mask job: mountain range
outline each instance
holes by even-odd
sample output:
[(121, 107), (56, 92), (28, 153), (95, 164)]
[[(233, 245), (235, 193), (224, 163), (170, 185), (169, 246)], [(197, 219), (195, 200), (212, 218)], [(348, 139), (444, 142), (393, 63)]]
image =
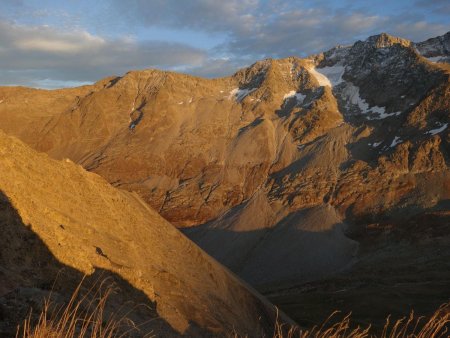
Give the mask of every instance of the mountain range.
[(66, 278), (74, 281), (77, 274), (105, 270), (128, 283), (128, 294), (144, 293), (163, 321), (151, 329), (198, 335), (236, 330), (244, 334), (271, 332), (276, 316), (270, 301), (286, 313), (281, 320), (307, 326), (320, 323), (332, 310), (352, 311), (357, 323), (381, 325), (388, 314), (402, 316), (414, 308), (425, 316), (450, 298), (450, 63), (450, 33), (418, 43), (383, 33), (306, 58), (265, 59), (225, 78), (207, 79), (158, 70), (131, 71), (123, 76), (112, 76), (89, 86), (52, 90), (0, 86), (0, 148), (2, 223), (15, 241), (3, 240), (3, 265), (28, 255), (27, 244), (39, 252), (33, 259), (54, 256), (59, 262), (46, 267), (50, 272), (44, 276), (31, 259), (20, 271), (10, 266), (1, 275), (5, 282), (0, 298), (43, 280), (50, 284), (60, 263), (73, 269)]

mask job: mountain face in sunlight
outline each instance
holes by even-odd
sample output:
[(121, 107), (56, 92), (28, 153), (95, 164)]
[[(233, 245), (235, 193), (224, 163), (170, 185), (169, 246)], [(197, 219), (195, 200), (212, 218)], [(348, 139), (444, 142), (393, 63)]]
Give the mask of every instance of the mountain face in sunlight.
[[(307, 58), (269, 59), (257, 62), (227, 78), (207, 79), (156, 70), (132, 71), (121, 77), (106, 78), (91, 86), (49, 91), (15, 87), (0, 87), (0, 129), (55, 159), (68, 159), (103, 178), (113, 186), (136, 194), (127, 193), (100, 185), (125, 201), (107, 207), (112, 216), (120, 211), (120, 217), (141, 217), (130, 223), (119, 222), (122, 235), (117, 242), (127, 248), (137, 240), (139, 253), (160, 235), (159, 243), (170, 249), (174, 240), (173, 265), (161, 259), (157, 264), (168, 264), (168, 284), (175, 273), (179, 281), (194, 268), (205, 274), (210, 263), (215, 269), (205, 285), (213, 292), (217, 273), (223, 282), (242, 293), (247, 307), (229, 320), (241, 325), (239, 318), (245, 312), (250, 323), (258, 314), (254, 307), (257, 297), (173, 229), (163, 218), (181, 229), (187, 236), (220, 262), (271, 299), (297, 321), (315, 322), (326, 313), (347, 307), (362, 321), (373, 311), (375, 320), (383, 320), (388, 313), (405, 314), (413, 306), (426, 313), (450, 297), (448, 286), (449, 275), (450, 143), (450, 95), (449, 34), (418, 43), (382, 33), (349, 46), (341, 46)], [(191, 320), (201, 327), (222, 327), (219, 318), (222, 314), (213, 311), (207, 322), (197, 321), (197, 315), (188, 309), (180, 314), (169, 314), (167, 321), (172, 325), (172, 316), (177, 316), (175, 327), (185, 329)], [(30, 222), (15, 199), (16, 192), (12, 187), (5, 193), (26, 223)], [(99, 204), (92, 189), (80, 198), (87, 204)], [(96, 264), (86, 251), (80, 272)], [(121, 257), (124, 266), (141, 260), (131, 257)], [(199, 317), (208, 312), (216, 304), (207, 302)], [(86, 174), (78, 167), (79, 175), (100, 181), (97, 176)], [(204, 278), (192, 276), (193, 290)], [(314, 303), (318, 296), (329, 301), (319, 306)], [(234, 291), (223, 291), (221, 300), (228, 299)], [(122, 243), (128, 230), (136, 235)], [(191, 264), (178, 269), (184, 258)], [(173, 299), (167, 290), (168, 309)], [(389, 309), (382, 307), (388, 300), (393, 301)], [(369, 306), (359, 303), (361, 297), (366, 298)], [(230, 306), (239, 306), (234, 295)], [(154, 209), (144, 208), (140, 198)], [(61, 214), (71, 220), (71, 214), (65, 211)], [(96, 231), (85, 238), (94, 240)], [(142, 235), (134, 229), (143, 226)], [(194, 297), (206, 297), (207, 291)], [(68, 257), (63, 263), (72, 266)], [(146, 271), (143, 264), (137, 270)], [(110, 236), (117, 236), (112, 228)]]

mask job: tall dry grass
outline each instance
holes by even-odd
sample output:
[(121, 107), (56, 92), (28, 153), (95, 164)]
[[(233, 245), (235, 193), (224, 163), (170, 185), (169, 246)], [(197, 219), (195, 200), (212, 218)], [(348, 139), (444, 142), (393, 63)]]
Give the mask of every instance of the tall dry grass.
[(443, 304), (427, 321), (424, 317), (416, 317), (413, 312), (408, 316), (392, 323), (389, 316), (380, 335), (371, 332), (371, 326), (364, 328), (351, 325), (351, 318), (350, 314), (346, 316), (340, 321), (330, 325), (331, 319), (339, 312), (333, 312), (322, 325), (316, 326), (309, 330), (303, 330), (297, 327), (287, 326), (277, 321), (272, 338), (364, 338), (368, 337), (373, 338), (433, 338), (450, 337), (450, 303)]
[[(105, 280), (99, 285), (95, 284), (82, 296), (81, 292), (83, 280), (74, 291), (68, 303), (64, 306), (58, 306), (52, 303), (51, 297), (45, 300), (44, 306), (37, 320), (32, 320), (32, 312), (17, 329), (16, 338), (115, 338), (132, 336), (143, 337), (153, 337), (152, 333), (147, 333), (140, 331), (139, 327), (127, 318), (127, 313), (118, 315), (121, 311), (110, 314), (106, 314), (105, 307), (108, 299), (114, 291), (114, 287), (110, 285), (104, 286)], [(450, 303), (442, 305), (427, 321), (424, 317), (416, 317), (413, 312), (407, 317), (391, 323), (389, 316), (380, 335), (372, 334), (370, 326), (363, 328), (351, 324), (351, 318), (350, 313), (338, 322), (332, 323), (338, 312), (335, 312), (327, 318), (323, 324), (308, 330), (280, 323), (277, 312), (277, 319), (272, 338), (376, 338), (431, 338), (450, 337)], [(235, 338), (244, 337), (236, 333), (230, 335)]]
[(22, 324), (18, 326), (16, 333), (16, 338), (82, 338), (86, 337), (95, 338), (115, 338), (132, 336), (147, 337), (152, 337), (151, 333), (145, 334), (139, 331), (139, 327), (126, 317), (129, 313), (123, 313), (120, 309), (113, 313), (108, 313), (105, 310), (107, 302), (111, 295), (115, 292), (115, 288), (113, 284), (107, 284), (107, 280), (95, 283), (82, 294), (81, 293), (84, 278), (76, 288), (67, 304), (63, 305), (58, 305), (52, 302), (51, 296), (45, 299), (43, 308), (37, 320), (32, 315), (32, 310)]

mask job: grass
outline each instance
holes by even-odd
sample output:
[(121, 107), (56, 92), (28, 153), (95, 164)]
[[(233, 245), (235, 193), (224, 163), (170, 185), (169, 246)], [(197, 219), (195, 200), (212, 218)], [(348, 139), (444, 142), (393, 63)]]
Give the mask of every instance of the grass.
[[(43, 309), (37, 319), (33, 319), (32, 312), (17, 329), (16, 338), (116, 338), (132, 336), (145, 337), (152, 337), (151, 333), (146, 334), (140, 331), (138, 326), (127, 318), (127, 313), (121, 314), (120, 308), (114, 313), (107, 314), (106, 305), (108, 299), (115, 291), (113, 285), (106, 285), (106, 282), (96, 283), (82, 295), (82, 281), (76, 288), (67, 304), (62, 306), (52, 303), (51, 297), (45, 300)], [(416, 317), (413, 312), (408, 317), (392, 322), (388, 316), (383, 330), (380, 334), (376, 335), (371, 332), (371, 327), (362, 328), (351, 324), (351, 318), (350, 314), (338, 321), (334, 320), (339, 312), (335, 312), (327, 318), (323, 324), (307, 330), (281, 323), (277, 315), (276, 323), (273, 334), (273, 338), (392, 338), (430, 338), (449, 337), (450, 315), (450, 303), (442, 305), (427, 321), (424, 317)], [(232, 337), (238, 338), (243, 336), (233, 332)]]
[(73, 293), (69, 301), (64, 305), (60, 305), (56, 304), (51, 301), (51, 296), (45, 299), (43, 308), (37, 320), (32, 315), (32, 310), (29, 315), (17, 329), (16, 334), (16, 338), (80, 338), (88, 337), (93, 338), (114, 338), (127, 337), (133, 334), (142, 337), (151, 337), (151, 333), (144, 334), (139, 331), (139, 327), (126, 317), (129, 313), (123, 314), (120, 308), (114, 313), (109, 313), (106, 310), (106, 304), (111, 295), (116, 291), (113, 284), (107, 284), (107, 280), (94, 283), (82, 296), (82, 280)]
[(371, 327), (362, 328), (358, 326), (355, 327), (351, 325), (351, 315), (349, 314), (337, 323), (331, 324), (331, 319), (339, 312), (333, 312), (321, 326), (316, 326), (309, 330), (304, 330), (297, 327), (289, 326), (282, 324), (277, 320), (272, 338), (364, 338), (368, 337), (373, 338), (431, 338), (450, 337), (449, 327), (450, 325), (450, 303), (443, 304), (426, 322), (425, 317), (416, 317), (412, 311), (409, 316), (393, 322), (388, 317), (381, 333), (377, 335), (371, 332)]

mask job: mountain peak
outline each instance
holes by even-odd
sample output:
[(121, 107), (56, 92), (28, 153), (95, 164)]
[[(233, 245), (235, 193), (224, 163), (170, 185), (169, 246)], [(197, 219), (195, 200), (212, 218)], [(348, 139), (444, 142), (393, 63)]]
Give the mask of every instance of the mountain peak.
[(419, 53), (425, 57), (448, 57), (450, 54), (450, 31), (443, 35), (428, 39), (425, 41), (416, 43), (415, 46)]
[(406, 47), (411, 46), (411, 41), (409, 40), (393, 36), (383, 32), (383, 33), (376, 35), (371, 36), (367, 38), (366, 43), (368, 43), (376, 48), (381, 48), (390, 47), (396, 44), (399, 44)]

